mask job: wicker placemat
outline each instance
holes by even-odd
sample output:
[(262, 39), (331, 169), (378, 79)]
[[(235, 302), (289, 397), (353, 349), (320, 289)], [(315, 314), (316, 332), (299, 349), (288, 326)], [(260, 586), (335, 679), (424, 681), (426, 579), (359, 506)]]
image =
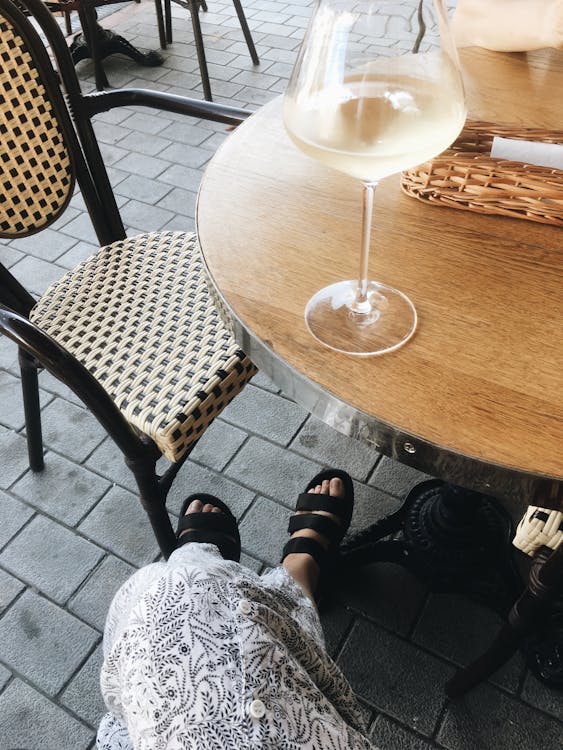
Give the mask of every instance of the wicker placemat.
[(434, 159), (404, 172), (402, 176), (402, 188), (409, 195), (434, 204), (491, 214), (497, 214), (555, 225), (563, 227), (563, 170), (537, 166), (490, 157), (493, 136), (553, 143), (563, 143), (563, 131), (524, 128), (508, 125), (500, 126), (485, 122), (467, 122), (459, 137), (450, 148)]

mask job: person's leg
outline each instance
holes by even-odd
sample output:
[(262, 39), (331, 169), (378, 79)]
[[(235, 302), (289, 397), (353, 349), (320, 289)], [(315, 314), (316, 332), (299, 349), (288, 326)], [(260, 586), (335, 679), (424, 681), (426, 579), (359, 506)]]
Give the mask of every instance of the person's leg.
[[(301, 587), (310, 599), (315, 603), (315, 594), (319, 581), (319, 565), (309, 553), (293, 553), (286, 556), (282, 563), (284, 568)], [(325, 480), (320, 484), (309, 490), (309, 493), (329, 495), (337, 497), (344, 497), (344, 485), (340, 478), (334, 477), (329, 480)], [(330, 542), (320, 533), (312, 529), (305, 528), (294, 532), (290, 538), (307, 537), (317, 540), (326, 550)], [(320, 515), (326, 516), (339, 523), (338, 516), (324, 511), (314, 511)], [(297, 511), (297, 514), (306, 513), (311, 511)]]

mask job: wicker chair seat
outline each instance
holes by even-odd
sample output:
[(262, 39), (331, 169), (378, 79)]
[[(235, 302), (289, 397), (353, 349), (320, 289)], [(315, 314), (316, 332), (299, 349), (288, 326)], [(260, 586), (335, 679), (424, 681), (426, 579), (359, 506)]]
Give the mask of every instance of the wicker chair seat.
[(131, 425), (152, 439), (168, 460), (177, 461), (256, 372), (255, 366), (238, 347), (222, 322), (208, 294), (199, 249), (194, 235), (180, 232), (161, 232), (125, 239), (102, 248), (50, 287), (33, 309), (30, 318), (80, 361), (104, 387)]

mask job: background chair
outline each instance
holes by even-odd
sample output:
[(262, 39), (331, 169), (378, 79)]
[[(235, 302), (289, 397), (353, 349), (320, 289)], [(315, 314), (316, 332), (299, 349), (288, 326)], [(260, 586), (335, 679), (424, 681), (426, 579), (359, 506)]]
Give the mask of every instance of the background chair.
[[(18, 0), (41, 26), (58, 66), (58, 77), (38, 33), (30, 21), (11, 0), (0, 0), (0, 175), (3, 199), (0, 209), (0, 237), (13, 238), (29, 236), (51, 225), (67, 207), (77, 179), (99, 240), (103, 247), (55, 283), (37, 302), (5, 268), (0, 264), (0, 331), (18, 343), (30, 465), (35, 472), (43, 469), (43, 460), (37, 370), (44, 367), (69, 386), (80, 397), (110, 434), (135, 476), (140, 495), (163, 554), (167, 557), (175, 548), (175, 536), (164, 504), (173, 479), (206, 427), (256, 372), (256, 368), (230, 337), (208, 295), (202, 264), (194, 234), (163, 232), (127, 238), (91, 124), (91, 115), (122, 105), (143, 105), (231, 124), (239, 123), (247, 111), (149, 91), (129, 89), (82, 96), (63, 33), (41, 0)], [(156, 461), (164, 454), (173, 463), (161, 477), (156, 472)], [(63, 98), (59, 77), (68, 103)]]
[[(211, 101), (212, 97), (208, 70), (199, 16), (199, 10), (207, 11), (206, 0), (173, 0), (189, 11), (191, 18), (205, 99)], [(172, 43), (172, 25), (171, 0), (155, 0), (155, 5), (161, 48), (166, 50), (167, 44)], [(259, 66), (259, 60), (247, 21), (240, 0), (233, 0), (234, 5), (253, 64)]]

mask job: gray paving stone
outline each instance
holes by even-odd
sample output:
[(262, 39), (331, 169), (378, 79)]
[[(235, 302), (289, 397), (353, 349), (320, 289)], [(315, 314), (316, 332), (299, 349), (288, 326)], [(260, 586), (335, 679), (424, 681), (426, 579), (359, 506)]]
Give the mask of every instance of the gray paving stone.
[(209, 426), (189, 457), (195, 461), (217, 471), (221, 471), (231, 459), (247, 438), (247, 434), (233, 425), (218, 419)]
[(444, 683), (453, 675), (453, 670), (432, 657), (420, 651), (408, 643), (363, 620), (355, 623), (338, 661), (357, 694), (370, 705), (426, 736), (432, 735), (445, 702)]
[(94, 123), (103, 122), (117, 125), (130, 117), (133, 113), (132, 109), (125, 107), (121, 107), (97, 114), (93, 118)]
[(86, 408), (77, 406), (62, 399), (56, 397), (42, 412), (43, 438), (46, 445), (80, 463), (100, 444), (107, 434), (104, 429), (91, 413)]
[(13, 601), (17, 595), (21, 593), (25, 587), (23, 583), (7, 573), (0, 569), (0, 616), (9, 605)]
[(48, 261), (52, 261), (56, 259), (72, 247), (75, 242), (72, 238), (65, 236), (49, 228), (41, 232), (39, 236), (35, 235), (13, 241), (12, 246), (17, 249), (29, 255)]
[(171, 143), (168, 139), (157, 136), (152, 136), (149, 138), (143, 133), (133, 131), (119, 142), (119, 147), (138, 154), (145, 154), (151, 156), (156, 156), (167, 147)]
[(322, 469), (320, 465), (273, 444), (256, 437), (251, 437), (229, 465), (224, 472), (231, 478), (261, 493), (272, 497), (293, 510), (298, 494), (303, 491), (311, 478)]
[(197, 191), (203, 174), (197, 170), (183, 167), (179, 165), (173, 165), (159, 176), (159, 180), (177, 187), (193, 191)]
[(133, 473), (126, 465), (123, 455), (114, 442), (110, 437), (106, 438), (89, 457), (86, 463), (86, 467), (95, 471), (107, 478), (114, 483), (124, 487), (134, 493), (138, 493), (138, 488)]
[(121, 488), (113, 487), (95, 507), (78, 527), (81, 532), (92, 540), (136, 566), (146, 564), (154, 560), (158, 553), (158, 548), (147, 516), (137, 496)]
[(107, 712), (101, 693), (100, 684), (100, 672), (103, 661), (102, 645), (99, 645), (60, 696), (60, 702), (71, 710), (92, 727), (96, 729), (102, 716)]
[(163, 227), (165, 223), (174, 218), (174, 214), (170, 211), (135, 200), (130, 200), (121, 210), (121, 215), (125, 224), (140, 228), (143, 232), (152, 231), (157, 231)]
[(325, 638), (326, 647), (329, 654), (334, 658), (345, 634), (349, 629), (354, 618), (354, 614), (349, 610), (341, 606), (336, 605), (332, 602), (327, 605), (324, 596), (320, 603), (319, 613)]
[(193, 493), (204, 492), (215, 495), (227, 503), (233, 514), (239, 519), (245, 512), (254, 498), (255, 493), (235, 483), (225, 476), (188, 460), (176, 478), (169, 493), (167, 507), (177, 515), (185, 498)]
[(376, 719), (372, 727), (369, 735), (372, 742), (379, 748), (383, 750), (432, 750), (435, 746), (424, 739), (407, 730), (380, 714)]
[(279, 564), (283, 547), (288, 538), (287, 527), (291, 512), (286, 508), (266, 498), (258, 497), (244, 517), (239, 527), (243, 549), (252, 556), (257, 557), (273, 567)]
[(158, 206), (174, 212), (183, 216), (187, 216), (193, 218), (195, 217), (195, 209), (197, 198), (197, 193), (179, 188), (172, 188), (157, 204)]
[(0, 245), (0, 261), (6, 268), (10, 269), (18, 263), (21, 259), (25, 257), (23, 253), (12, 248), (6, 245)]
[(243, 102), (249, 109), (253, 111), (259, 107), (271, 101), (277, 94), (271, 90), (260, 89), (255, 87), (245, 86), (238, 94), (239, 101)]
[(263, 566), (262, 561), (254, 558), (242, 552), (241, 555), (240, 564), (256, 573), (260, 573)]
[(69, 610), (87, 622), (98, 630), (103, 631), (105, 621), (111, 601), (118, 589), (135, 571), (134, 567), (113, 556), (107, 556), (68, 603)]
[(100, 149), (106, 168), (112, 166), (122, 159), (129, 153), (129, 149), (109, 144), (100, 143)]
[(98, 246), (96, 244), (79, 241), (74, 244), (72, 248), (58, 258), (58, 264), (70, 270), (76, 267), (81, 262), (98, 250)]
[(166, 128), (166, 137), (172, 141), (178, 143), (183, 143), (188, 145), (197, 146), (201, 145), (209, 136), (209, 132), (191, 118), (186, 117), (181, 121), (174, 122)]
[(382, 490), (398, 497), (403, 498), (412, 487), (418, 483), (432, 478), (432, 477), (384, 456), (376, 468), (373, 475), (368, 483)]
[(71, 526), (76, 524), (106, 492), (110, 485), (106, 480), (67, 460), (51, 452), (46, 455), (44, 471), (35, 473), (30, 471), (13, 486), (13, 493), (27, 502)]
[(25, 439), (15, 432), (4, 428), (0, 428), (0, 454), (2, 457), (2, 470), (0, 473), (0, 487), (6, 489), (27, 471), (29, 467), (27, 448), (27, 443)]
[(66, 269), (36, 257), (26, 255), (9, 269), (10, 271), (23, 286), (31, 293), (36, 296), (42, 295), (51, 284), (61, 278), (66, 271)]
[(58, 750), (69, 747), (69, 738), (72, 738), (72, 750), (87, 750), (93, 738), (93, 732), (31, 687), (20, 680), (14, 680), (0, 696), (0, 714), (2, 718), (2, 741), (6, 750), (15, 750), (19, 748), (27, 750)]
[(257, 433), (262, 436), (280, 444), (286, 446), (307, 417), (307, 412), (292, 401), (280, 396), (256, 387), (250, 384), (226, 407), (222, 413), (223, 419), (245, 430)]
[[(161, 174), (166, 169), (170, 166), (170, 163), (160, 158), (146, 155), (141, 155), (130, 153), (117, 163), (118, 167), (130, 173), (137, 175), (141, 175), (147, 178), (154, 178)], [(116, 189), (122, 185), (123, 181), (121, 181)], [(128, 178), (127, 176), (124, 181)]]
[(104, 143), (114, 145), (131, 133), (131, 130), (127, 127), (123, 127), (114, 123), (96, 122), (94, 127), (97, 138), (100, 143)]
[(63, 227), (64, 233), (83, 241), (96, 245), (98, 244), (97, 236), (92, 223), (87, 213), (82, 213)]
[(413, 575), (399, 566), (389, 563), (378, 563), (350, 572), (345, 572), (342, 577), (335, 580), (333, 587), (333, 595), (337, 600), (356, 612), (365, 616), (386, 628), (400, 635), (406, 636), (410, 631), (420, 611), (426, 595), (426, 588), (415, 579)]
[(123, 122), (123, 125), (128, 128), (152, 135), (156, 134), (163, 130), (168, 128), (172, 123), (172, 121), (167, 119), (163, 116), (155, 116), (153, 112), (149, 114), (141, 111), (135, 111), (128, 119)]
[(80, 216), (81, 212), (77, 209), (72, 207), (68, 207), (60, 217), (51, 225), (50, 229), (57, 231), (61, 230), (62, 228), (75, 219)]
[(353, 515), (349, 533), (351, 535), (369, 526), (375, 522), (389, 515), (399, 509), (401, 501), (368, 485), (356, 482), (354, 482), (355, 496), (355, 502)]
[(0, 491), (0, 548), (4, 546), (21, 528), (33, 515), (33, 511), (27, 506), (4, 492)]
[(1, 665), (0, 666), (0, 693), (4, 688), (12, 676), (10, 671)]
[(69, 679), (98, 639), (99, 635), (94, 630), (60, 608), (27, 589), (6, 613), (0, 621), (0, 659), (7, 665), (21, 674), (50, 695), (55, 695)]
[[(493, 612), (460, 596), (432, 594), (429, 598), (414, 632), (412, 640), (427, 649), (444, 657), (458, 665), (465, 665), (482, 655), (492, 642), (502, 624), (501, 618)], [(514, 693), (518, 688), (524, 665), (521, 657), (518, 653), (511, 659), (492, 677), (491, 681)]]
[(10, 369), (11, 368), (18, 368), (18, 350), (17, 345), (5, 336), (0, 336), (0, 368)]
[(213, 154), (213, 152), (201, 146), (192, 146), (180, 143), (173, 143), (160, 154), (161, 158), (165, 159), (171, 162), (192, 168), (201, 168), (208, 162)]
[(528, 673), (523, 686), (521, 694), (521, 698), (536, 708), (556, 718), (563, 722), (563, 697), (560, 692), (548, 688), (537, 680), (531, 673)]
[(268, 376), (263, 373), (264, 372), (259, 371), (252, 379), (252, 385), (262, 388), (269, 391), (273, 393), (278, 393), (279, 391), (278, 387), (274, 384)]
[(295, 451), (328, 466), (332, 466), (346, 470), (355, 478), (361, 481), (365, 481), (379, 457), (372, 448), (361, 442), (353, 440), (311, 416), (307, 420), (303, 427), (292, 441), (291, 446)]
[(459, 701), (453, 703), (448, 707), (443, 724), (437, 736), (438, 742), (449, 750), (531, 750), (537, 748), (544, 750), (560, 750), (562, 735), (561, 723), (541, 713), (487, 685), (481, 685)]
[(157, 202), (169, 192), (169, 187), (152, 179), (135, 174), (129, 176), (120, 183), (116, 190), (117, 193), (152, 205)]
[(58, 603), (63, 604), (86, 577), (102, 557), (102, 551), (84, 539), (44, 516), (36, 516), (0, 554), (0, 564)]
[[(0, 413), (0, 422), (7, 427), (17, 430), (21, 429), (25, 423), (20, 377), (15, 377), (6, 372), (0, 371), (0, 402), (2, 405), (2, 409)], [(40, 390), (40, 400), (41, 406), (45, 406), (52, 398), (52, 396)]]
[(39, 373), (39, 383), (42, 390), (59, 396), (66, 401), (68, 401), (84, 409), (84, 404), (78, 396), (67, 386), (63, 382), (51, 375), (48, 371), (45, 370)]

